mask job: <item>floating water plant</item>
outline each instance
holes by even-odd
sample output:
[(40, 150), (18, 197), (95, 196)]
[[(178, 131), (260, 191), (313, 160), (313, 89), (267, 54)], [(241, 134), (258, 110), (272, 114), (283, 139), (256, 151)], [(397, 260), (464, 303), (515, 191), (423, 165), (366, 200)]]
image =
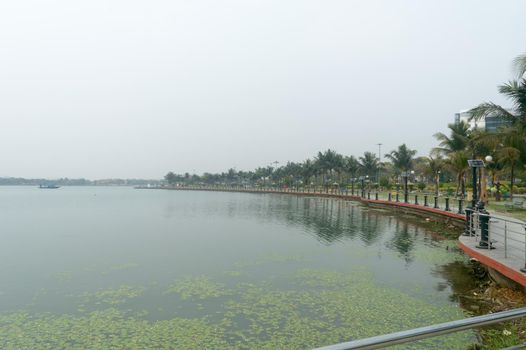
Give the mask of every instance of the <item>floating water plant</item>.
[(183, 300), (192, 298), (193, 299), (203, 299), (222, 296), (228, 294), (224, 284), (215, 282), (205, 276), (198, 276), (196, 277), (187, 277), (179, 280), (168, 288), (164, 293), (167, 294), (176, 293), (180, 295)]

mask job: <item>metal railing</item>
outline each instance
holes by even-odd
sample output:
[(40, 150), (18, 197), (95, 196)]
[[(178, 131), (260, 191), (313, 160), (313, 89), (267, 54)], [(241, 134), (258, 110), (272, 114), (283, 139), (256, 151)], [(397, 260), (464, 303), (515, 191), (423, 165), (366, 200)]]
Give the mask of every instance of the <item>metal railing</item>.
[(526, 317), (526, 307), (491, 314), (442, 323), (413, 329), (362, 339), (321, 347), (314, 350), (355, 350), (378, 349), (386, 347), (415, 341), (437, 336), (475, 328), (476, 327), (484, 326)]
[[(520, 221), (502, 217), (474, 211), (471, 217), (471, 230), (468, 230), (468, 234), (476, 239), (479, 243), (478, 247), (489, 249), (488, 256), (494, 255), (506, 259), (515, 259), (522, 262), (521, 271), (526, 273), (526, 224)], [(486, 228), (487, 233), (483, 232)], [(495, 252), (491, 251), (495, 248)]]

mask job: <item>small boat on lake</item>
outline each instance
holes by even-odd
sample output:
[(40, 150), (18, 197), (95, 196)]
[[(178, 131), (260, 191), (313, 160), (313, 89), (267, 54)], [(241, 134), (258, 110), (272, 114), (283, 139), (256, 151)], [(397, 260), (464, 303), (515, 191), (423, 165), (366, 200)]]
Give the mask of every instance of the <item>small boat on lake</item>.
[(49, 185), (44, 185), (40, 184), (39, 187), (41, 189), (57, 189), (61, 187), (59, 186), (51, 184)]

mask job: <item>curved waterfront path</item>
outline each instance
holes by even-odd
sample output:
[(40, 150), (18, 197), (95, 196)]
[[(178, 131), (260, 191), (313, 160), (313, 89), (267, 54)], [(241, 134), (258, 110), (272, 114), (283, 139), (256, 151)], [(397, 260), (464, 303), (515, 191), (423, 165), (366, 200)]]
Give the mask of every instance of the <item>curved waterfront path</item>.
[[(518, 220), (510, 220), (509, 218), (492, 216), (489, 224), (490, 238), (495, 249), (478, 249), (480, 238), (478, 234), (469, 236), (460, 235), (458, 245), (469, 256), (476, 259), (484, 265), (520, 285), (526, 289), (526, 273), (520, 270), (526, 270), (526, 223)], [(450, 224), (463, 229), (467, 218), (463, 213), (462, 202), (458, 202), (458, 206), (451, 206), (448, 199), (444, 209), (438, 207), (437, 199), (433, 198), (433, 203), (429, 202), (427, 196), (412, 195), (412, 203), (405, 203), (392, 197), (383, 199), (376, 193), (366, 193), (362, 196), (348, 192), (331, 190), (327, 191), (306, 191), (289, 188), (280, 190), (268, 188), (230, 187), (217, 186), (213, 187), (198, 186), (168, 187), (135, 187), (139, 189), (156, 189), (193, 191), (206, 191), (285, 194), (291, 195), (325, 197), (347, 200), (358, 201), (370, 206), (388, 207)]]

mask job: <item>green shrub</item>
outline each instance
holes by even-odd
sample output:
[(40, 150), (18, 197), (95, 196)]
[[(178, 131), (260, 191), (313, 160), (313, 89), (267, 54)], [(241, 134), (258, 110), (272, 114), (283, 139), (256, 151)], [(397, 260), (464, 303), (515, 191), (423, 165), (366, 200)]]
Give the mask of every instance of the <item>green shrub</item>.
[(388, 178), (384, 177), (381, 177), (379, 182), (381, 187), (388, 189), (390, 189), (392, 187), (390, 183)]

